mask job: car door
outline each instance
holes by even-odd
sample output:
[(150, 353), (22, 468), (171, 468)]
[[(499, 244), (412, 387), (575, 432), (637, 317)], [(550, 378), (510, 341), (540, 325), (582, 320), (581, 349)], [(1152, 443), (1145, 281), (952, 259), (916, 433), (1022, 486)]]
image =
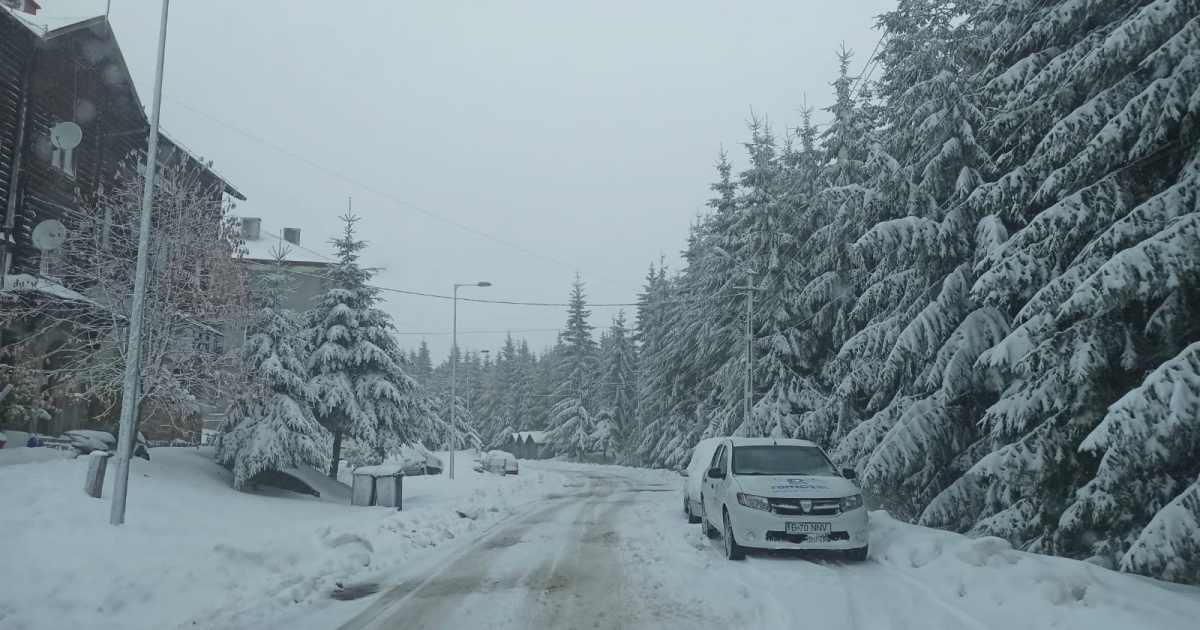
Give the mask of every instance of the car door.
[(721, 455), (717, 463), (717, 468), (721, 474), (720, 478), (714, 480), (714, 499), (713, 508), (717, 512), (727, 499), (730, 486), (732, 482), (731, 467), (732, 445), (722, 449)]
[(719, 480), (710, 478), (708, 474), (711, 469), (719, 469), (720, 462), (726, 446), (723, 443), (715, 452), (707, 467), (702, 472), (703, 476), (702, 487), (702, 496), (701, 501), (705, 507), (707, 512), (708, 506), (721, 504), (717, 494), (717, 483)]

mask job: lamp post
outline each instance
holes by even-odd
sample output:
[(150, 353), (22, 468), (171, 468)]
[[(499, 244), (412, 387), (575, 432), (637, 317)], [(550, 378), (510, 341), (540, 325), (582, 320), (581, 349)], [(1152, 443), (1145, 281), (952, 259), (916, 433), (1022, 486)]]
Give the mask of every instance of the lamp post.
[(157, 153), (168, 18), (169, 0), (163, 0), (161, 11), (156, 70), (150, 124), (139, 228), (139, 235), (124, 374), (122, 393), (116, 464), (109, 523), (116, 525), (124, 524), (130, 464), (135, 441), (140, 383), (140, 367), (141, 339), (147, 288), (149, 237), (152, 224), (151, 220), (157, 163)]
[(747, 287), (740, 287), (746, 289), (746, 367), (744, 381), (744, 424), (748, 425), (751, 419), (753, 400), (753, 326), (752, 322), (753, 308), (754, 280), (758, 272), (750, 268), (719, 246), (713, 246), (714, 251), (731, 262), (747, 275)]
[(452, 358), (451, 397), (450, 414), (451, 412), (449, 474), (450, 480), (455, 478), (455, 462), (457, 435), (456, 412), (457, 405), (456, 390), (456, 370), (459, 359), (457, 343), (457, 292), (460, 287), (491, 287), (491, 282), (479, 282), (471, 284), (455, 284), (453, 290)]

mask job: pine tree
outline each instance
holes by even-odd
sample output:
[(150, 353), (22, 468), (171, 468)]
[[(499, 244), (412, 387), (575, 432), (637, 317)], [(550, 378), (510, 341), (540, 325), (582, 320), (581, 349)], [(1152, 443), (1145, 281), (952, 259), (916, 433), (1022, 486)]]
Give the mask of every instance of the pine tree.
[(556, 384), (555, 395), (558, 400), (551, 411), (550, 430), (546, 440), (556, 452), (566, 452), (578, 457), (591, 448), (590, 437), (593, 428), (587, 407), (596, 390), (592, 379), (598, 360), (598, 346), (592, 335), (593, 327), (587, 322), (590, 314), (586, 307), (586, 299), (583, 292), (583, 281), (576, 275), (569, 304), (567, 322), (559, 337), (560, 347), (556, 353)]
[(1019, 15), (991, 13), (987, 22), (1001, 27), (1020, 17), (1039, 41), (1019, 37), (997, 60), (996, 86), (1020, 85), (997, 101), (994, 131), (1006, 174), (974, 196), (980, 210), (998, 217), (1012, 234), (978, 265), (982, 273), (972, 292), (979, 302), (1001, 309), (1013, 318), (1013, 333), (979, 359), (999, 371), (1009, 384), (1000, 400), (982, 416), (987, 438), (970, 471), (931, 503), (922, 521), (1029, 543), (1032, 550), (1083, 557), (1098, 554), (1120, 559), (1120, 568), (1182, 576), (1188, 573), (1132, 553), (1131, 541), (1162, 524), (1149, 518), (1163, 505), (1187, 506), (1188, 477), (1164, 470), (1144, 482), (1169, 496), (1144, 494), (1114, 518), (1084, 526), (1105, 513), (1103, 494), (1120, 467), (1115, 461), (1130, 445), (1115, 446), (1100, 459), (1098, 428), (1118, 425), (1111, 407), (1128, 392), (1148, 403), (1155, 388), (1137, 389), (1144, 376), (1175, 357), (1197, 339), (1194, 285), (1197, 268), (1195, 235), (1197, 180), (1195, 106), (1185, 105), (1180, 90), (1190, 93), (1195, 83), (1196, 2), (1096, 3), (1085, 11), (1075, 3), (1060, 2)]
[(424, 387), (428, 389), (430, 385), (433, 372), (433, 367), (430, 353), (428, 345), (426, 341), (422, 340), (417, 350), (410, 359), (413, 367), (412, 372), (412, 376)]
[[(611, 448), (624, 451), (624, 445), (629, 439), (634, 426), (636, 407), (636, 383), (637, 361), (636, 349), (626, 327), (623, 309), (614, 320), (608, 332), (602, 352), (600, 376), (600, 404), (607, 413), (607, 418), (612, 423), (608, 433)], [(596, 422), (600, 422), (599, 413)]]
[(281, 306), (285, 297), (292, 290), (283, 262), (287, 250), (277, 251), (273, 269), (262, 277), (256, 289), (259, 306), (247, 325), (245, 342), (239, 350), (245, 376), (244, 387), (231, 403), (217, 438), (216, 451), (218, 460), (233, 468), (234, 487), (240, 489), (262, 472), (307, 466), (323, 469), (330, 460), (329, 433), (318, 422), (313, 412), (315, 397), (308, 383), (307, 362), (310, 347), (302, 336), (304, 322), (300, 315)]
[(356, 216), (348, 214), (341, 217), (345, 224), (343, 236), (333, 241), (339, 261), (330, 267), (327, 274), (332, 286), (318, 299), (318, 306), (308, 313), (308, 341), (313, 350), (308, 360), (309, 384), (316, 399), (316, 418), (333, 436), (330, 476), (336, 478), (342, 439), (351, 438), (384, 455), (398, 451), (402, 445), (418, 441), (432, 420), (434, 405), (419, 384), (405, 373), (397, 360), (401, 354), (392, 333), (394, 329), (391, 316), (376, 307), (379, 301), (379, 289), (368, 285), (376, 271), (359, 266), (358, 259), (366, 243), (355, 238)]

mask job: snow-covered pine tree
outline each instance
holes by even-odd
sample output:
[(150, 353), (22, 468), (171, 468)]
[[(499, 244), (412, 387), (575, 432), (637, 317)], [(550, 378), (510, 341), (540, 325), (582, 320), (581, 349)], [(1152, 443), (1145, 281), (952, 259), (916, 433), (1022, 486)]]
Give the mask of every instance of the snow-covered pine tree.
[(602, 455), (603, 460), (607, 462), (610, 454), (616, 450), (618, 444), (616, 423), (613, 411), (610, 407), (602, 407), (592, 420), (594, 428), (589, 441), (590, 450), (599, 451)]
[(353, 438), (382, 454), (395, 453), (401, 446), (421, 439), (422, 428), (430, 425), (435, 406), (421, 386), (405, 373), (397, 359), (401, 355), (393, 336), (394, 326), (390, 315), (376, 307), (379, 302), (379, 289), (369, 284), (376, 271), (361, 266), (358, 261), (366, 243), (355, 238), (356, 215), (348, 214), (341, 217), (345, 224), (342, 237), (333, 241), (339, 261), (328, 268), (327, 276), (332, 286), (321, 295), (315, 308), (307, 313), (307, 336), (312, 352), (308, 360), (309, 384), (316, 399), (316, 418), (333, 436), (330, 476), (336, 478), (342, 438)]
[(587, 310), (582, 281), (577, 274), (572, 289), (566, 325), (559, 335), (560, 347), (556, 353), (556, 402), (552, 410), (552, 416), (547, 442), (555, 452), (564, 453), (580, 456), (590, 448), (590, 436), (593, 429), (590, 416), (587, 408), (595, 394), (595, 385), (592, 381), (598, 361), (598, 349), (588, 319), (591, 313)]
[(429, 348), (427, 342), (422, 340), (417, 350), (413, 355), (411, 359), (412, 365), (412, 376), (425, 388), (429, 391), (433, 370), (433, 366)]
[(586, 408), (580, 395), (571, 395), (568, 391), (552, 408), (554, 426), (547, 435), (547, 442), (555, 453), (568, 455), (577, 459), (594, 449), (593, 436), (595, 429), (591, 416)]
[[(636, 412), (637, 360), (636, 348), (626, 326), (625, 313), (621, 309), (609, 329), (601, 358), (599, 403), (612, 424), (609, 433), (610, 449), (622, 452), (634, 426), (634, 416)], [(601, 419), (597, 413), (597, 424)]]
[(834, 360), (840, 347), (847, 340), (856, 296), (860, 294), (864, 273), (855, 263), (852, 246), (866, 231), (864, 208), (870, 195), (872, 146), (875, 142), (880, 107), (872, 103), (866, 77), (854, 78), (849, 74), (853, 52), (843, 48), (839, 53), (839, 77), (834, 83), (836, 102), (826, 110), (833, 118), (820, 137), (821, 171), (813, 193), (797, 223), (797, 229), (804, 246), (801, 255), (808, 268), (807, 283), (800, 292), (799, 299), (808, 316), (806, 324), (812, 340), (806, 348), (805, 362), (816, 367), (815, 382), (809, 380), (801, 397), (818, 401), (817, 408), (801, 416), (796, 435), (829, 447), (839, 443), (858, 419), (846, 411), (851, 407), (838, 387)]
[[(883, 499), (883, 507), (909, 518), (920, 513), (932, 498), (970, 466), (957, 456), (979, 440), (977, 416), (995, 398), (997, 380), (977, 379), (952, 369), (953, 383), (945, 380), (947, 366), (968, 365), (1009, 330), (1007, 319), (994, 309), (977, 311), (970, 299), (979, 222), (967, 200), (993, 169), (991, 157), (976, 136), (986, 119), (972, 90), (978, 70), (965, 45), (965, 28), (955, 27), (972, 5), (946, 0), (906, 0), (880, 19), (889, 35), (880, 52), (886, 70), (878, 89), (887, 100), (888, 153), (903, 162), (897, 170), (885, 169), (886, 180), (869, 184), (875, 192), (867, 211), (879, 221), (853, 245), (868, 274), (859, 304), (875, 312), (842, 349), (855, 349), (857, 367), (842, 386), (868, 399), (864, 420), (871, 425), (858, 433), (879, 436), (868, 458), (859, 462), (864, 489)], [(907, 272), (898, 287), (895, 281), (898, 269)], [(892, 406), (913, 404), (903, 412)]]
[[(940, 495), (925, 512), (923, 521), (1007, 538), (1037, 551), (1079, 556), (1124, 554), (1149, 517), (1173, 499), (1151, 493), (1137, 497), (1124, 516), (1085, 526), (1104, 505), (1091, 502), (1115, 474), (1102, 463), (1097, 426), (1115, 426), (1113, 403), (1153, 405), (1156, 387), (1143, 379), (1197, 340), (1195, 286), (1198, 268), (1195, 256), (1197, 104), (1189, 95), (1197, 88), (1198, 3), (1148, 0), (1139, 2), (1054, 2), (1042, 7), (1024, 7), (1027, 29), (1004, 58), (995, 83), (1014, 86), (993, 119), (1006, 175), (981, 189), (976, 202), (1003, 220), (1012, 235), (980, 264), (981, 276), (972, 291), (977, 300), (1011, 314), (1015, 328), (1006, 339), (981, 357), (980, 363), (1000, 370), (1009, 384), (1000, 400), (982, 418), (988, 441), (969, 473)], [(1176, 472), (1162, 471), (1144, 482), (1148, 488), (1179, 490), (1183, 506), (1186, 485)], [(1168, 570), (1158, 562), (1126, 562), (1121, 567), (1148, 572)], [(1012, 23), (1001, 14), (988, 21), (997, 24)], [(1176, 566), (1170, 575), (1187, 575)]]
[(526, 431), (537, 430), (535, 416), (534, 397), (536, 382), (536, 358), (532, 353), (526, 340), (522, 339), (517, 347), (512, 386), (512, 399), (516, 421), (515, 428), (520, 431)]
[(331, 459), (329, 433), (316, 419), (312, 408), (316, 400), (309, 385), (307, 363), (310, 347), (303, 335), (304, 321), (301, 315), (282, 307), (284, 298), (294, 289), (282, 264), (287, 253), (286, 249), (275, 251), (275, 262), (253, 287), (259, 305), (246, 326), (244, 343), (238, 351), (242, 364), (242, 389), (231, 402), (215, 442), (217, 459), (234, 471), (234, 487), (240, 489), (262, 472), (305, 466), (325, 469)]
[(551, 409), (554, 403), (555, 379), (555, 356), (552, 350), (546, 348), (538, 356), (533, 371), (533, 386), (530, 405), (532, 409), (531, 414), (530, 430), (547, 430), (551, 424)]

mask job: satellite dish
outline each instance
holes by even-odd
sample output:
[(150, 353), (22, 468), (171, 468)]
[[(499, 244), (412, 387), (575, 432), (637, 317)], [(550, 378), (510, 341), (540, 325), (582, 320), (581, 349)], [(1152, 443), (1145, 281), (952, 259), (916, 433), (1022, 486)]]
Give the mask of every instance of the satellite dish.
[(67, 234), (66, 229), (61, 222), (53, 219), (40, 222), (34, 229), (31, 236), (34, 246), (43, 251), (53, 251), (62, 247), (66, 240)]
[(82, 137), (82, 129), (76, 124), (72, 122), (62, 122), (55, 125), (51, 131), (50, 136), (51, 142), (54, 147), (64, 150), (68, 150), (73, 149), (81, 143)]

